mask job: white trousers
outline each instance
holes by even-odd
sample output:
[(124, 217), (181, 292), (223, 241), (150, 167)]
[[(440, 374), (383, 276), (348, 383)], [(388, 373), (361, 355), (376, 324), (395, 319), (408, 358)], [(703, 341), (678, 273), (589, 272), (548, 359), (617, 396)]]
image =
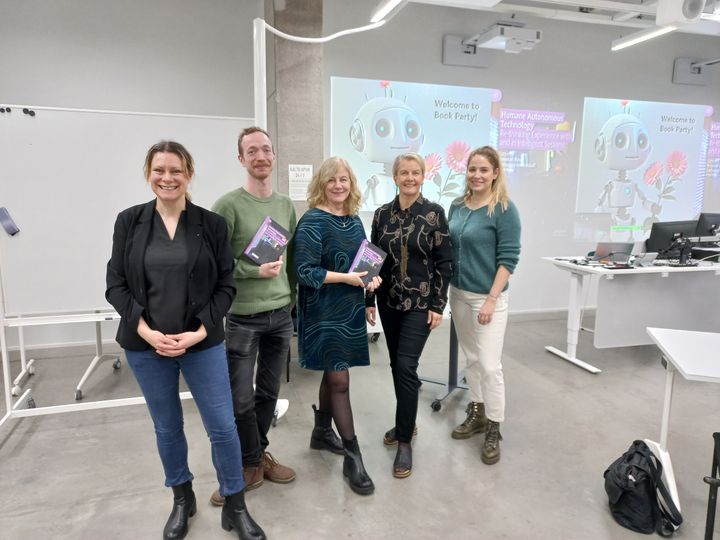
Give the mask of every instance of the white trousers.
[(502, 354), (508, 314), (508, 292), (501, 293), (496, 302), (496, 309), (489, 324), (481, 325), (478, 321), (478, 315), (487, 295), (469, 292), (451, 286), (449, 293), (450, 307), (460, 346), (466, 358), (465, 376), (470, 392), (471, 400), (475, 402), (484, 402), (487, 417), (496, 422), (504, 422), (505, 402), (505, 391), (502, 367)]

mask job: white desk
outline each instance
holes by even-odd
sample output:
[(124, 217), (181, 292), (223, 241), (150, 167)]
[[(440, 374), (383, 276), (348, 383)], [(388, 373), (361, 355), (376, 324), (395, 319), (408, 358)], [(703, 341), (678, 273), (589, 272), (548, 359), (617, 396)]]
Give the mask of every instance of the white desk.
[(584, 306), (592, 280), (598, 280), (598, 289), (594, 333), (594, 346), (599, 348), (644, 345), (652, 343), (645, 330), (649, 326), (713, 332), (720, 332), (720, 320), (717, 316), (717, 307), (720, 303), (720, 263), (707, 263), (693, 267), (670, 267), (656, 266), (619, 270), (607, 269), (601, 266), (576, 265), (565, 258), (543, 257), (557, 268), (570, 274), (570, 288), (567, 325), (566, 351), (547, 345), (546, 350), (592, 373), (598, 373), (602, 370), (577, 358), (576, 354)]
[(660, 437), (660, 442), (644, 440), (662, 463), (667, 486), (676, 505), (680, 509), (678, 493), (670, 456), (667, 447), (667, 440), (675, 372), (679, 371), (686, 380), (720, 383), (720, 333), (701, 332), (660, 328), (647, 328), (647, 333), (651, 339), (660, 349), (666, 362), (666, 383)]

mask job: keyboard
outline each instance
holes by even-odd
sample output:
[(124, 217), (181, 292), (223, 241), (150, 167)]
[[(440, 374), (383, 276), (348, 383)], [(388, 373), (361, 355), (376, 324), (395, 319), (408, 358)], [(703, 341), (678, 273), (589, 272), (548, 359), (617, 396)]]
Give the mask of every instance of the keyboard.
[(657, 259), (653, 262), (653, 266), (681, 267), (689, 267), (698, 266), (698, 262), (690, 258), (685, 264), (680, 264), (679, 259)]

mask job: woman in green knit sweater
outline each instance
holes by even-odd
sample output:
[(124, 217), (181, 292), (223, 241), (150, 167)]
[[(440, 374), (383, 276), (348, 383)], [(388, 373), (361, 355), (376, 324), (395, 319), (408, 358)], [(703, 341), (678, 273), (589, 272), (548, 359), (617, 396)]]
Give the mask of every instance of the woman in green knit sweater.
[(454, 439), (466, 439), (477, 433), (486, 433), (481, 453), (482, 462), (494, 465), (500, 458), (500, 436), (499, 425), (504, 419), (505, 393), (501, 358), (508, 314), (508, 281), (519, 260), (521, 225), (517, 209), (508, 196), (504, 169), (497, 151), (486, 145), (471, 152), (468, 161), (464, 196), (455, 200), (451, 205), (448, 216), (453, 253), (453, 272), (449, 296), (452, 315), (460, 345), (467, 360), (465, 374), (472, 400), (467, 406), (467, 419), (451, 433)]

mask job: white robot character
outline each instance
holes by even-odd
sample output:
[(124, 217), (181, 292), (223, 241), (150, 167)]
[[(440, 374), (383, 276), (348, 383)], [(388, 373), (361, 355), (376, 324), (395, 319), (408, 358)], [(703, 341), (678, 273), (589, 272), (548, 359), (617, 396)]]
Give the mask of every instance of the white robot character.
[(415, 111), (403, 101), (393, 98), (391, 90), (386, 87), (386, 96), (371, 99), (358, 110), (349, 131), (350, 142), (354, 148), (370, 162), (383, 164), (383, 173), (372, 175), (366, 182), (362, 197), (363, 207), (371, 209), (392, 199), (395, 194), (395, 185), (392, 179), (392, 165), (397, 155), (408, 152), (418, 152), (423, 144), (425, 137), (419, 117)]
[(597, 210), (610, 212), (613, 225), (628, 226), (629, 240), (634, 238), (632, 227), (637, 222), (630, 212), (635, 203), (636, 194), (645, 208), (654, 214), (653, 203), (647, 199), (640, 189), (627, 177), (627, 172), (640, 168), (646, 162), (651, 151), (651, 147), (647, 129), (638, 118), (626, 113), (622, 113), (613, 116), (605, 122), (598, 135), (595, 144), (596, 157), (610, 169), (617, 171), (617, 176), (606, 184), (599, 198)]

